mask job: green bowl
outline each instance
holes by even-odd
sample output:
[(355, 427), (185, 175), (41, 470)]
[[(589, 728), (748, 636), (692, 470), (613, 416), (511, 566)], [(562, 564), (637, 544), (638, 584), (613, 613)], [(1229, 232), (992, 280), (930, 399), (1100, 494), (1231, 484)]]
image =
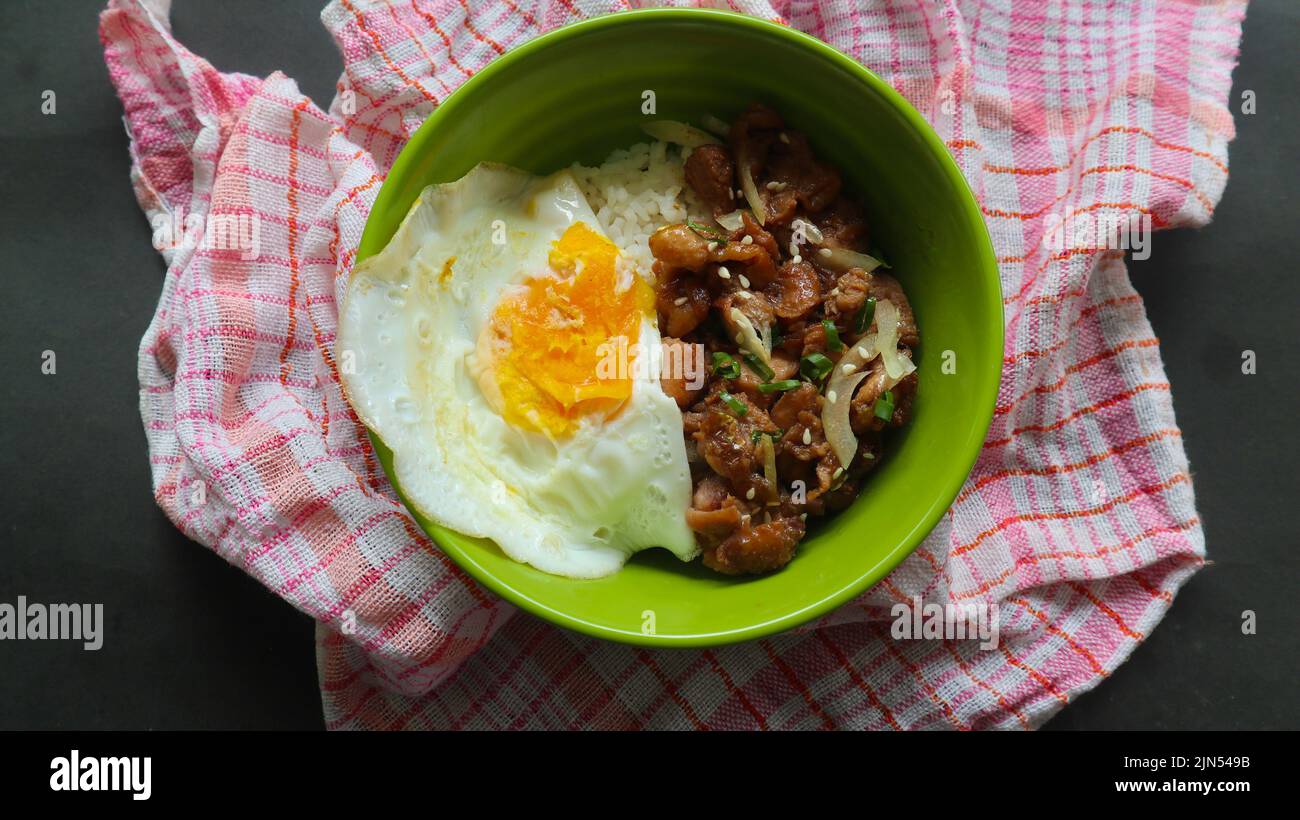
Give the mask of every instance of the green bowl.
[[(974, 463), (990, 421), (999, 380), (1002, 352), (1002, 303), (995, 257), (976, 201), (943, 144), (918, 113), (883, 80), (819, 40), (782, 26), (737, 14), (700, 10), (656, 9), (613, 14), (566, 26), (511, 50), (467, 81), (434, 112), (402, 150), (378, 195), (360, 243), (358, 260), (381, 251), (424, 186), (458, 179), (480, 161), (499, 161), (543, 175), (578, 161), (597, 165), (611, 150), (647, 139), (639, 127), (647, 119), (698, 121), (707, 113), (729, 120), (754, 99), (774, 106), (792, 127), (806, 132), (820, 155), (843, 171), (847, 189), (866, 205), (872, 236), (909, 293), (923, 337), (918, 359), (920, 384), (913, 422), (888, 441), (886, 456), (853, 506), (812, 532), (788, 566), (772, 575), (741, 579), (716, 575), (697, 563), (683, 564), (662, 549), (640, 552), (616, 575), (595, 581), (553, 577), (510, 559), (490, 541), (465, 537), (414, 514), (420, 525), (449, 556), (485, 586), (520, 607), (552, 622), (596, 637), (655, 646), (708, 646), (753, 639), (788, 629), (843, 605), (880, 580), (920, 543), (954, 499)], [(391, 452), (372, 434), (382, 466), (392, 478)], [(641, 113), (645, 92), (654, 92), (657, 111), (651, 118)], [(947, 350), (955, 355), (955, 373), (942, 373)]]

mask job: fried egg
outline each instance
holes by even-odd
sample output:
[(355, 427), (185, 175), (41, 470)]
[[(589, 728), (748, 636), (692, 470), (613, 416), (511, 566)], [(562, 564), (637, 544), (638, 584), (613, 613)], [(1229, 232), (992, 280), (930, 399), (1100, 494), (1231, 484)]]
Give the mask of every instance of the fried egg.
[(491, 539), (512, 558), (549, 573), (578, 578), (596, 578), (616, 572), (633, 552), (657, 545), (688, 561), (699, 551), (684, 518), (692, 490), (679, 410), (655, 380), (638, 374), (634, 358), (659, 346), (652, 287), (606, 236), (574, 179), (566, 170), (542, 179), (502, 165), (480, 164), (457, 182), (425, 188), (384, 251), (358, 264), (349, 281), (340, 315), (337, 345), (344, 388), (359, 417), (393, 450), (395, 479), (412, 505), (434, 522), (467, 535)]

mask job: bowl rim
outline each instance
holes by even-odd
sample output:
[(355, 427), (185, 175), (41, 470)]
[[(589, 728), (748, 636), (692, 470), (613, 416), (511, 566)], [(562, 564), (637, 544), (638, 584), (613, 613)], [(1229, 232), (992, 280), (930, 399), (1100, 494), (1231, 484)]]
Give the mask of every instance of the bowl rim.
[[(386, 176), (369, 214), (388, 211), (386, 200), (397, 195), (388, 181), (402, 178), (425, 151), (435, 124), (454, 115), (474, 88), (536, 52), (575, 35), (636, 24), (647, 18), (704, 21), (747, 28), (772, 37), (783, 38), (811, 51), (859, 80), (895, 108), (928, 148), (956, 192), (958, 205), (979, 246), (979, 258), (972, 261), (976, 274), (995, 282), (993, 303), (981, 306), (985, 333), (997, 339), (991, 362), (978, 362), (977, 367), (997, 375), (975, 386), (979, 410), (971, 441), (953, 465), (963, 467), (935, 494), (933, 503), (904, 539), (872, 566), (813, 603), (780, 616), (743, 627), (721, 631), (670, 635), (652, 634), (595, 623), (557, 609), (502, 580), (455, 543), (445, 543), (412, 515), (417, 525), (450, 558), (477, 581), (513, 605), (550, 622), (585, 635), (626, 644), (657, 647), (704, 648), (755, 640), (791, 629), (834, 610), (878, 583), (921, 544), (952, 504), (978, 458), (991, 423), (1000, 380), (1005, 331), (1000, 276), (990, 235), (972, 190), (943, 141), (914, 107), (891, 85), (856, 60), (814, 36), (782, 24), (732, 11), (692, 8), (653, 8), (620, 11), (572, 22), (542, 34), (502, 54), (476, 72), (446, 97), (407, 141)], [(392, 453), (379, 435), (366, 428), (387, 477), (409, 512), (413, 508), (392, 474)], [(361, 251), (374, 242), (375, 221), (367, 218), (353, 266), (379, 250)]]

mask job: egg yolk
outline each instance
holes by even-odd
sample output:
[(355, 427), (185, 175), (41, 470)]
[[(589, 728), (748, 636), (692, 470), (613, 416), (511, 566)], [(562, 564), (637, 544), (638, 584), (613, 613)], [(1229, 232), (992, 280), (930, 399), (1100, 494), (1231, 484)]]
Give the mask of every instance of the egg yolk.
[(570, 435), (585, 416), (614, 414), (632, 396), (633, 362), (642, 319), (653, 309), (653, 290), (636, 274), (621, 289), (617, 267), (618, 249), (612, 242), (582, 222), (575, 222), (552, 245), (548, 259), (551, 274), (533, 277), (501, 297), (484, 330), (491, 368), (498, 394), (493, 397), (504, 419), (514, 426), (558, 437)]

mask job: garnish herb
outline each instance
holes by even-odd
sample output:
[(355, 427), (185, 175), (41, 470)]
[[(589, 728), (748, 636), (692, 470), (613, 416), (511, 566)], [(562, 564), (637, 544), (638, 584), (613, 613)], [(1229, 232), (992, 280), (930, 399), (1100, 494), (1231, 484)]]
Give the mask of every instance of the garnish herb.
[(838, 330), (833, 322), (828, 319), (823, 319), (821, 323), (824, 331), (827, 342), (827, 348), (836, 353), (844, 348), (839, 336)]
[(735, 379), (739, 377), (740, 373), (740, 369), (739, 365), (732, 356), (725, 352), (717, 351), (712, 354), (712, 367), (714, 374), (726, 379)]
[(719, 230), (688, 220), (686, 223), (687, 227), (700, 236), (709, 240), (724, 243), (728, 241), (728, 235)]
[(741, 357), (746, 364), (765, 381), (771, 380), (775, 374), (771, 367), (769, 366), (756, 356), (750, 353), (743, 353)]
[(814, 352), (803, 357), (800, 364), (800, 372), (811, 381), (820, 382), (833, 368), (833, 362), (823, 354)]
[(876, 401), (874, 405), (874, 415), (878, 418), (886, 422), (892, 421), (895, 409), (894, 397), (892, 391), (885, 391)]
[(728, 392), (724, 391), (720, 393), (721, 400), (738, 416), (742, 417), (747, 414), (747, 405)]
[(855, 316), (853, 325), (855, 333), (861, 334), (866, 332), (874, 320), (875, 310), (877, 301), (875, 297), (868, 297), (863, 304)]
[(794, 389), (798, 387), (800, 383), (796, 378), (777, 381), (760, 384), (758, 389), (765, 394), (770, 394), (776, 392), (782, 392)]

